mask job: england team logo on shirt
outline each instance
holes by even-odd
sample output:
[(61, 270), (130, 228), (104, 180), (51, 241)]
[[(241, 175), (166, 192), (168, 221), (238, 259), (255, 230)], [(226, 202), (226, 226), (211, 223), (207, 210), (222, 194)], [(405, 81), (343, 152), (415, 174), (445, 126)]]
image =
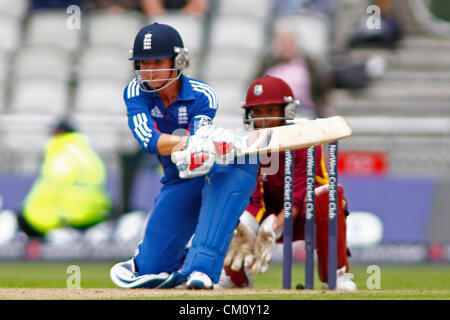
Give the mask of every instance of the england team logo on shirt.
[(258, 96), (262, 94), (263, 92), (263, 86), (261, 85), (255, 85), (254, 88), (253, 93), (254, 91), (254, 94)]
[(178, 124), (187, 124), (188, 122), (188, 118), (187, 107), (185, 106), (180, 106), (178, 110)]

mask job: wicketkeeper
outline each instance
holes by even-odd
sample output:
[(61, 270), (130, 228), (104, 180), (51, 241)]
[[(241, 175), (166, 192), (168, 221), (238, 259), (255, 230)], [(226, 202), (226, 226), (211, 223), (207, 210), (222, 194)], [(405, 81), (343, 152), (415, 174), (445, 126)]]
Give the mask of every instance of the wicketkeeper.
[[(273, 248), (276, 242), (282, 242), (284, 218), (283, 200), (284, 180), (284, 151), (269, 156), (270, 162), (265, 164), (262, 158), (256, 185), (251, 201), (242, 215), (226, 257), (221, 279), (220, 287), (244, 287), (250, 285), (245, 270), (250, 274), (260, 274), (267, 270), (270, 262)], [(252, 82), (247, 91), (246, 100), (243, 106), (245, 113), (244, 122), (256, 129), (284, 125), (286, 121), (294, 119), (296, 109), (299, 104), (294, 98), (291, 88), (281, 79), (270, 76), (265, 76)], [(326, 284), (328, 269), (327, 263), (328, 237), (328, 177), (322, 154), (322, 146), (316, 146), (316, 188), (315, 193), (316, 208), (315, 213), (316, 231), (316, 246), (318, 258), (318, 269), (320, 280)], [(306, 171), (307, 149), (299, 149), (294, 152), (293, 215), (293, 240), (304, 240), (305, 220)], [(338, 255), (337, 290), (356, 291), (356, 284), (352, 281), (353, 275), (349, 273), (348, 254), (346, 243), (346, 218), (348, 211), (343, 189), (339, 184), (338, 190), (341, 203), (338, 209)], [(278, 161), (278, 170), (273, 173), (273, 161)]]

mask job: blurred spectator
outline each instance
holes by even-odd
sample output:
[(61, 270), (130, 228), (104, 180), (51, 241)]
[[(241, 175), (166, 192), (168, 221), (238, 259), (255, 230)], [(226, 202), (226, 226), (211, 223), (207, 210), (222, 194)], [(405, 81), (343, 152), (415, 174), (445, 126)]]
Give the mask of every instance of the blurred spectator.
[(130, 10), (134, 10), (141, 11), (141, 0), (91, 0), (89, 4), (89, 10), (105, 10), (111, 13), (121, 13)]
[(442, 19), (446, 21), (446, 22), (450, 22), (450, 4), (448, 0), (431, 0), (429, 4), (430, 12), (435, 16), (440, 19)]
[(378, 78), (383, 74), (385, 66), (384, 59), (376, 55), (363, 62), (351, 62), (345, 55), (331, 58), (326, 56), (325, 60), (307, 56), (303, 54), (299, 43), (295, 28), (286, 21), (280, 20), (274, 26), (271, 51), (263, 61), (258, 77), (266, 74), (278, 77), (286, 81), (293, 90), (295, 98), (300, 101), (301, 106), (297, 112), (300, 116), (311, 118), (329, 116), (327, 109), (327, 97), (330, 90), (334, 88), (349, 89), (361, 89), (367, 87), (371, 81)]
[(372, 80), (375, 80), (382, 76), (385, 70), (385, 62), (383, 57), (374, 55), (367, 59), (364, 63), (358, 63), (350, 61), (345, 56), (343, 57), (336, 56), (333, 60), (332, 65), (334, 66), (332, 71), (333, 73), (333, 87), (344, 89), (362, 89), (368, 86)]
[(367, 15), (365, 14), (362, 19), (359, 27), (355, 33), (350, 38), (348, 44), (349, 48), (362, 47), (371, 47), (388, 48), (392, 49), (396, 47), (399, 41), (402, 37), (402, 29), (393, 9), (393, 2), (390, 0), (374, 0), (371, 4), (377, 5), (380, 9), (381, 16), (380, 29), (369, 29), (367, 25)]
[(321, 94), (314, 96), (314, 93), (322, 92), (322, 86), (327, 83), (326, 79), (321, 79), (324, 73), (319, 72), (310, 58), (303, 55), (299, 44), (295, 29), (290, 25), (280, 20), (274, 27), (271, 50), (268, 55), (263, 61), (262, 67), (257, 77), (267, 74), (283, 79), (292, 88), (295, 98), (299, 100), (301, 105), (300, 110), (297, 110), (297, 114), (305, 117), (312, 118), (316, 117), (320, 113), (317, 109), (317, 99)]
[(76, 5), (80, 7), (83, 5), (84, 0), (31, 0), (31, 8), (32, 10), (41, 9), (65, 9), (70, 6), (72, 5)]
[(142, 0), (142, 9), (147, 16), (152, 17), (158, 16), (163, 14), (169, 10), (179, 10), (183, 13), (193, 15), (202, 15), (206, 13), (209, 8), (209, 0)]
[(331, 18), (334, 17), (337, 7), (337, 1), (333, 0), (277, 0), (276, 4), (277, 10), (276, 9), (277, 15), (282, 15), (300, 13), (298, 12), (306, 11), (324, 14)]
[(107, 219), (111, 208), (111, 203), (105, 188), (106, 176), (106, 169), (100, 157), (92, 150), (86, 137), (79, 133), (75, 132), (74, 128), (66, 121), (62, 121), (56, 126), (47, 144), (40, 174), (25, 199), (23, 209), (19, 219), (20, 228), (30, 237), (43, 237), (50, 231), (57, 228), (70, 227), (78, 229), (84, 229)]
[(132, 201), (133, 191), (139, 172), (145, 170), (151, 170), (157, 172), (162, 177), (163, 175), (162, 168), (155, 157), (139, 148), (135, 152), (123, 153), (119, 154), (120, 158), (121, 172), (120, 178), (121, 188), (121, 209), (115, 214), (121, 215), (133, 211), (143, 209), (134, 207)]

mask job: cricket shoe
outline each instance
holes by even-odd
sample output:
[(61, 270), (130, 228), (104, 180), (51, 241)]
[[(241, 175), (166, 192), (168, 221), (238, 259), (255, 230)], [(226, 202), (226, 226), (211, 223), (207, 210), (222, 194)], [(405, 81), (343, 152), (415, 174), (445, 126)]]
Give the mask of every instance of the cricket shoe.
[(209, 290), (214, 288), (214, 285), (210, 277), (204, 273), (196, 271), (193, 271), (189, 276), (186, 282), (186, 288), (189, 289), (205, 289)]
[(224, 266), (222, 269), (219, 281), (214, 288), (217, 289), (245, 288), (253, 288), (253, 277), (248, 275), (245, 269), (246, 268), (242, 268), (237, 271), (233, 271), (229, 266)]
[(171, 273), (171, 274), (164, 272), (157, 274), (150, 274), (138, 275), (134, 259), (131, 259), (127, 261), (118, 263), (111, 268), (110, 272), (110, 276), (112, 280), (118, 287), (130, 289), (137, 288), (174, 288), (184, 281), (184, 277), (178, 272)]
[(337, 275), (336, 280), (336, 290), (349, 291), (354, 291), (358, 290), (356, 285), (353, 281), (353, 274), (344, 272), (346, 271), (346, 266), (342, 267), (343, 268), (338, 269), (336, 275)]

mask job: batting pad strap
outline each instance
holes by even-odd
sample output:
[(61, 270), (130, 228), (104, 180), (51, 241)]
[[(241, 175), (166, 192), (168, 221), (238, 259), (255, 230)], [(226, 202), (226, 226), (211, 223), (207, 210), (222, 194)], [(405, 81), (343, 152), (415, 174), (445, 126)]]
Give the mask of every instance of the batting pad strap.
[(251, 213), (246, 210), (245, 210), (240, 217), (240, 223), (241, 223), (252, 230), (256, 235), (258, 233), (259, 225), (258, 221), (256, 219)]

